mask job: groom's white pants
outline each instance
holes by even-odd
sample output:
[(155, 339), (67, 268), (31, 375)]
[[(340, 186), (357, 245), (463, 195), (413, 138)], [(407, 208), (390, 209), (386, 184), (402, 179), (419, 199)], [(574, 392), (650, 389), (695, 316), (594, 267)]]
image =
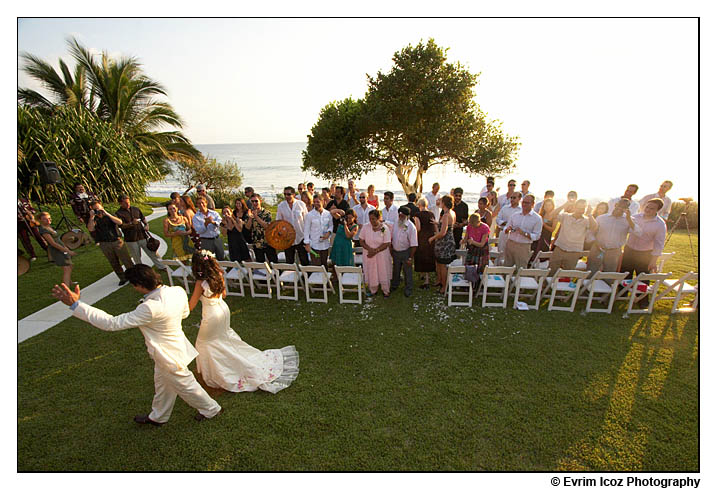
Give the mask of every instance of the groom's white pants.
[(152, 411), (148, 417), (152, 420), (159, 423), (164, 423), (168, 421), (178, 395), (189, 405), (197, 410), (207, 418), (213, 418), (221, 409), (218, 403), (212, 399), (197, 381), (191, 371), (186, 368), (172, 372), (164, 370), (155, 365), (154, 375), (155, 393), (152, 404)]

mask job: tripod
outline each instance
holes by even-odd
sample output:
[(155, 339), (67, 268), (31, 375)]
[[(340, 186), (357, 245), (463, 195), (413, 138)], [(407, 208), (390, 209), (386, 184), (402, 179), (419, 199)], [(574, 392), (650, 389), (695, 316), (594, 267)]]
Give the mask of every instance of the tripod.
[[(688, 236), (694, 267), (697, 271), (697, 265), (696, 256), (694, 251), (692, 242), (692, 238), (688, 221), (687, 216), (687, 212), (683, 212), (676, 221), (669, 232), (666, 240), (664, 245), (668, 244), (674, 232), (680, 223), (683, 221)], [(686, 211), (688, 208), (688, 203), (686, 203)]]
[(78, 227), (80, 226), (71, 222), (67, 217), (64, 212), (61, 199), (58, 191), (56, 185), (53, 185), (58, 206), (62, 217), (56, 225), (56, 229), (59, 231), (63, 222), (68, 231), (61, 235), (62, 242), (69, 248), (73, 250), (83, 245), (91, 242), (90, 238)]

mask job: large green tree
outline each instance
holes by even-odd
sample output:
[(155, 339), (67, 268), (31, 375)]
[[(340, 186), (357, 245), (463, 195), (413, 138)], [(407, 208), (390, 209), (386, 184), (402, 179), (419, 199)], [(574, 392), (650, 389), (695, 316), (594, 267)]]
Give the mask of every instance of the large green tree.
[(451, 164), (468, 174), (502, 174), (512, 169), (520, 145), (517, 138), (503, 134), (500, 123), (489, 120), (476, 103), (474, 90), (478, 77), (463, 68), (460, 63), (447, 63), (446, 50), (436, 45), (432, 38), (426, 44), (410, 45), (394, 54), (392, 70), (386, 74), (379, 72), (376, 77), (368, 76), (368, 90), (364, 98), (357, 101), (351, 99), (330, 103), (322, 111), (308, 138), (308, 145), (303, 154), (303, 170), (331, 179), (362, 175), (382, 166), (393, 172), (406, 193), (423, 191), (423, 175), (433, 166)]

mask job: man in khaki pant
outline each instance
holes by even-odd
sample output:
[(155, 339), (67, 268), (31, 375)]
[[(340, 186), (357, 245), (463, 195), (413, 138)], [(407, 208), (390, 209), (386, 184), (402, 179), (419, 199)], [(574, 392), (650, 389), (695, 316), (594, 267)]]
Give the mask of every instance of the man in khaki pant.
[(562, 212), (568, 203), (556, 209), (552, 215), (557, 216), (556, 223), (560, 223), (560, 230), (549, 264), (549, 275), (553, 276), (558, 269), (569, 270), (575, 269), (578, 261), (582, 254), (586, 234), (589, 229), (596, 230), (596, 221), (590, 214), (591, 208), (584, 199), (575, 201), (572, 214)]
[(600, 270), (610, 272), (617, 271), (621, 256), (622, 248), (626, 242), (629, 232), (640, 235), (641, 231), (639, 226), (633, 222), (630, 213), (630, 200), (622, 199), (616, 204), (612, 213), (602, 215), (596, 218), (598, 229), (596, 233), (596, 240), (592, 247), (589, 255), (587, 268), (594, 273)]
[(523, 197), (521, 203), (521, 212), (513, 214), (509, 219), (505, 232), (507, 235), (507, 239), (504, 257), (504, 266), (511, 266), (515, 265), (521, 268), (526, 268), (532, 252), (531, 247), (532, 242), (539, 239), (541, 233), (543, 221), (542, 217), (536, 213), (533, 209), (535, 197), (529, 194)]

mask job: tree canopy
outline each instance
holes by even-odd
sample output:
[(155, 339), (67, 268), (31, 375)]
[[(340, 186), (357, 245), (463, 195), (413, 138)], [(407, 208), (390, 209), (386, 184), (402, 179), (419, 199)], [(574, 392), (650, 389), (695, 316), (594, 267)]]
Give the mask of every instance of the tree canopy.
[(376, 77), (368, 76), (368, 89), (364, 98), (356, 101), (350, 98), (324, 106), (308, 137), (307, 149), (303, 152), (303, 169), (329, 179), (359, 176), (382, 166), (394, 172), (406, 193), (423, 191), (423, 174), (432, 166), (452, 164), (468, 174), (502, 174), (512, 169), (520, 145), (518, 139), (504, 134), (498, 121), (489, 121), (474, 100), (478, 75), (471, 74), (458, 63), (447, 63), (446, 50), (436, 45), (432, 38), (426, 44), (420, 43), (415, 47), (410, 45), (393, 55), (394, 64), (389, 74), (377, 73)]
[(214, 158), (208, 158), (203, 156), (199, 159), (176, 162), (176, 169), (174, 173), (187, 188), (183, 194), (200, 184), (204, 184), (208, 189), (212, 189), (222, 192), (228, 192), (241, 186), (243, 177), (237, 164), (232, 162), (219, 162)]

